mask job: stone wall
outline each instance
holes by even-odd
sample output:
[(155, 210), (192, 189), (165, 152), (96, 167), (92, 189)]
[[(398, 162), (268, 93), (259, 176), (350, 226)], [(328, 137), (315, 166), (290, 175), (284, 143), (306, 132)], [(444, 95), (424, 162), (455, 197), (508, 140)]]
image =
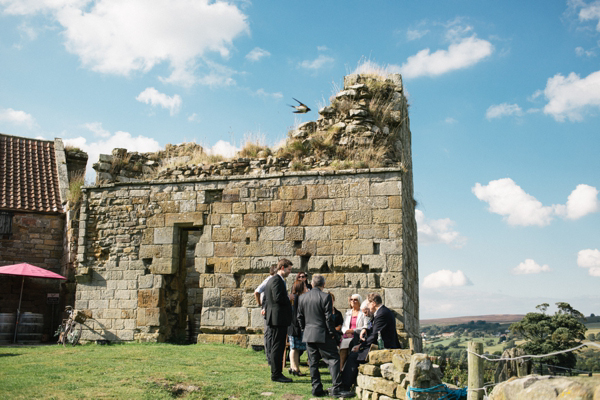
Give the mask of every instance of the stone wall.
[[(357, 292), (364, 296), (370, 292), (381, 292), (386, 305), (397, 312), (399, 333), (407, 346), (412, 338), (418, 344), (418, 293), (416, 239), (413, 199), (406, 195), (405, 180), (407, 176), (403, 169), (389, 168), (372, 170), (287, 172), (254, 177), (248, 176), (210, 177), (184, 182), (121, 183), (85, 189), (79, 234), (76, 308), (88, 310), (89, 318), (83, 340), (173, 340), (184, 335), (185, 329), (197, 324), (208, 340), (221, 341), (231, 340), (251, 344), (259, 338), (251, 336), (262, 332), (263, 321), (252, 292), (267, 275), (270, 265), (285, 256), (294, 262), (294, 272), (289, 278), (290, 284), (299, 270), (325, 274), (327, 287), (337, 296), (339, 308), (345, 309), (347, 296)], [(193, 260), (188, 252), (192, 242)]]

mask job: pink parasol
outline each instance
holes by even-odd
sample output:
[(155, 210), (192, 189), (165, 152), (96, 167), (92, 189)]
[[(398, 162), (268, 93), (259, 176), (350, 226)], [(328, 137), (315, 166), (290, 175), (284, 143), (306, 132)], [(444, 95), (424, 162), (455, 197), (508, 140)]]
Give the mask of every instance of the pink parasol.
[[(19, 304), (17, 311), (16, 325), (18, 325), (20, 314), (20, 310), (23, 291), (24, 280), (25, 276), (38, 278), (61, 279), (66, 280), (67, 278), (48, 270), (25, 263), (18, 264), (0, 267), (0, 274), (23, 276)], [(18, 328), (15, 326), (15, 332), (14, 341), (16, 344), (16, 340)]]

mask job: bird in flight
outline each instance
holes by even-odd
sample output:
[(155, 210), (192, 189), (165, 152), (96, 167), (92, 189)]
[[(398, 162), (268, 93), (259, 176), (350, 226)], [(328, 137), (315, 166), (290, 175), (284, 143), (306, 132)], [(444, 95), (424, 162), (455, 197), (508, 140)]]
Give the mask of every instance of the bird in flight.
[(299, 103), (299, 105), (295, 106), (291, 105), (289, 106), (295, 108), (296, 112), (295, 110), (294, 113), (306, 113), (310, 111), (311, 109), (307, 106), (298, 100), (294, 98), (293, 98), (295, 101)]

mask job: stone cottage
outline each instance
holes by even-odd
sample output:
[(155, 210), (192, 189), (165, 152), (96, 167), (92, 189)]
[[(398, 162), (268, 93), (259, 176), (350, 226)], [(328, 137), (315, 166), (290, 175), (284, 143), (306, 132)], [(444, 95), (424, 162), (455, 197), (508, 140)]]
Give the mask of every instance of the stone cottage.
[[(72, 278), (74, 274), (75, 243), (71, 239), (78, 236), (73, 233), (75, 212), (68, 203), (69, 182), (76, 177), (83, 177), (87, 160), (87, 154), (74, 150), (65, 150), (62, 140), (40, 140), (0, 134), (0, 266), (26, 262)], [(74, 295), (73, 284), (64, 285), (55, 280), (27, 278), (21, 308), (21, 312), (33, 312), (44, 316), (43, 332), (51, 337), (57, 326), (51, 326), (51, 321), (58, 325), (60, 309), (67, 303), (72, 303)], [(18, 306), (22, 277), (0, 275), (0, 313), (15, 313)], [(54, 307), (48, 303), (48, 293), (60, 294), (59, 303)]]
[[(84, 189), (79, 232), (76, 308), (86, 310), (89, 316), (82, 339), (121, 341), (184, 341), (187, 335), (202, 341), (237, 343), (244, 346), (262, 343), (263, 319), (252, 292), (267, 275), (270, 265), (285, 257), (295, 263), (290, 284), (298, 271), (324, 274), (327, 289), (335, 295), (339, 309), (345, 309), (351, 293), (381, 292), (386, 305), (396, 312), (398, 332), (407, 346), (420, 350), (418, 296), (417, 234), (414, 210), (410, 132), (407, 105), (400, 76), (349, 75), (345, 79), (344, 90), (332, 97), (331, 105), (319, 110), (319, 120), (305, 123), (289, 133), (288, 144), (275, 154), (262, 150), (254, 157), (242, 157), (211, 164), (199, 164), (190, 160), (167, 167), (157, 154), (136, 154), (117, 149), (94, 166), (98, 174), (97, 185)], [(165, 151), (178, 158), (181, 146), (169, 146)]]

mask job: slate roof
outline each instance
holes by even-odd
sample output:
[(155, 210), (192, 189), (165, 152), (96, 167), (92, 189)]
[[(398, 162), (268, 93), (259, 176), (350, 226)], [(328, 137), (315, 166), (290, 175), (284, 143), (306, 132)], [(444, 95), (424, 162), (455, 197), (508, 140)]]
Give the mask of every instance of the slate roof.
[(53, 213), (64, 212), (60, 196), (58, 173), (55, 152), (54, 141), (25, 138), (0, 134), (0, 209), (9, 210)]

